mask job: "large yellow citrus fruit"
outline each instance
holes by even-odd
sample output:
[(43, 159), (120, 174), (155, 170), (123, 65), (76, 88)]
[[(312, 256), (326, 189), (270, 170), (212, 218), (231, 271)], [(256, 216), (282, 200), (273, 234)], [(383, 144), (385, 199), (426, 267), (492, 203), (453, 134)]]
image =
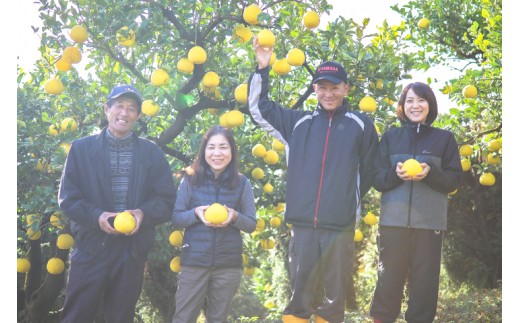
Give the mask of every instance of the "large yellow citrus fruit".
[(117, 214), (114, 220), (114, 228), (119, 232), (125, 234), (132, 232), (135, 229), (136, 225), (136, 220), (132, 214), (128, 212), (124, 211)]
[(60, 71), (66, 72), (67, 71), (72, 67), (71, 63), (64, 59), (65, 58), (60, 58), (56, 63), (56, 68)]
[(264, 176), (264, 172), (261, 168), (257, 167), (256, 168), (255, 167), (251, 173), (251, 174), (253, 178), (258, 180), (263, 178)]
[(24, 273), (25, 273), (29, 272), (31, 265), (29, 260), (25, 258), (17, 258), (17, 272)]
[(481, 185), (487, 186), (491, 186), (495, 184), (495, 177), (492, 173), (486, 172), (487, 173), (483, 173), (479, 178), (479, 181)]
[(57, 275), (62, 273), (64, 270), (65, 266), (63, 260), (59, 258), (55, 257), (54, 258), (50, 258), (47, 263), (46, 267), (49, 274)]
[(286, 57), (287, 59), (288, 64), (292, 66), (300, 66), (304, 64), (305, 60), (305, 56), (304, 52), (300, 49), (298, 48), (294, 48), (289, 51)]
[(259, 32), (257, 37), (259, 46), (266, 48), (269, 47), (274, 47), (275, 41), (275, 37), (273, 33), (268, 29), (264, 29)]
[(378, 219), (372, 212), (368, 212), (364, 218), (364, 222), (369, 225), (374, 225), (378, 223)]
[(487, 156), (487, 162), (492, 165), (500, 163), (501, 158), (500, 157), (497, 153), (496, 155), (493, 153), (489, 153)]
[(471, 162), (468, 158), (464, 158), (462, 159), (461, 160), (461, 166), (463, 171), (465, 172), (470, 170), (471, 168)]
[[(68, 155), (71, 147), (71, 143), (64, 142), (60, 144), (60, 148), (64, 151), (66, 155)], [(61, 223), (60, 226), (62, 226)]]
[(272, 149), (278, 152), (283, 152), (285, 149), (285, 145), (281, 142), (275, 138), (272, 143)]
[(44, 90), (49, 94), (58, 95), (62, 93), (64, 89), (64, 87), (62, 83), (59, 79), (55, 79), (55, 78), (47, 81), (44, 86)]
[(248, 264), (248, 256), (244, 254), (242, 254), (242, 265), (244, 266)]
[(252, 33), (250, 29), (242, 24), (239, 24), (235, 26), (232, 36), (232, 38), (236, 38), (239, 43), (245, 43), (249, 41), (252, 37)]
[(198, 46), (194, 46), (189, 50), (188, 55), (188, 60), (192, 62), (194, 64), (202, 64), (206, 61), (207, 57), (207, 55), (205, 51), (202, 47)]
[(377, 107), (375, 99), (373, 97), (366, 95), (359, 103), (359, 107), (361, 111), (368, 112), (375, 112)]
[(278, 75), (282, 76), (288, 74), (291, 70), (291, 65), (288, 63), (286, 58), (282, 58), (282, 59), (276, 59), (272, 67), (273, 71)]
[(170, 78), (168, 72), (163, 69), (159, 68), (155, 70), (154, 71), (151, 76), (151, 83), (157, 87), (165, 85), (168, 83)]
[(171, 271), (176, 272), (174, 273), (179, 273), (181, 270), (181, 260), (180, 256), (177, 256), (173, 258), (170, 263), (170, 267)]
[(62, 58), (66, 61), (71, 64), (76, 64), (80, 62), (82, 58), (82, 55), (79, 49), (73, 46), (69, 46), (64, 49), (64, 50), (62, 54)]
[(142, 113), (143, 113), (148, 116), (154, 116), (159, 112), (160, 108), (159, 105), (153, 100), (149, 99), (142, 102)]
[(275, 54), (276, 53), (272, 52), (270, 59), (269, 65), (272, 66), (276, 60), (277, 59)]
[(265, 220), (261, 218), (259, 218), (258, 217), (256, 226), (255, 231), (260, 232), (262, 232), (265, 228)]
[(36, 221), (41, 221), (41, 217), (39, 215), (35, 214), (29, 214), (31, 215), (27, 215), (26, 220), (27, 224), (30, 225)]
[(194, 69), (194, 65), (189, 59), (184, 57), (185, 58), (182, 58), (178, 61), (177, 66), (178, 71), (187, 74), (192, 74)]
[(31, 228), (33, 227), (29, 227), (26, 233), (28, 238), (31, 240), (37, 240), (41, 238), (41, 230), (39, 230), (39, 229), (35, 231)]
[(229, 127), (233, 128), (236, 127), (241, 126), (244, 122), (245, 121), (244, 116), (242, 112), (238, 110), (232, 110), (227, 113), (227, 115), (226, 120)]
[(69, 36), (70, 34), (71, 39), (77, 43), (82, 43), (86, 41), (88, 37), (87, 29), (84, 26), (80, 25), (75, 25), (71, 30)]
[(48, 129), (48, 133), (53, 136), (57, 136), (58, 134), (59, 133), (57, 128), (55, 124), (51, 124)]
[(473, 85), (468, 85), (463, 88), (462, 93), (465, 98), (474, 98), (477, 96), (478, 92), (477, 88)]
[(268, 183), (264, 184), (263, 189), (264, 192), (269, 194), (272, 193), (274, 188), (273, 189), (272, 183), (271, 185), (268, 181)]
[(229, 128), (230, 128), (230, 125), (229, 125), (227, 120), (228, 112), (226, 112), (222, 114), (219, 118), (219, 124), (224, 127)]
[(60, 132), (68, 131), (71, 132), (75, 131), (77, 129), (77, 125), (76, 121), (72, 118), (70, 117), (66, 117), (68, 118), (63, 119), (60, 125)]
[(254, 146), (252, 150), (252, 154), (256, 157), (262, 158), (265, 156), (267, 151), (264, 145), (260, 143)]
[(170, 244), (175, 247), (180, 247), (182, 246), (183, 236), (181, 231), (177, 230), (175, 230), (170, 234), (169, 239)]
[(421, 18), (418, 22), (417, 24), (419, 28), (424, 29), (428, 28), (430, 24), (430, 20), (427, 18)]
[(56, 246), (60, 249), (70, 249), (74, 244), (74, 239), (71, 234), (65, 233), (64, 234), (60, 234), (57, 238)]
[(303, 24), (306, 28), (311, 29), (313, 29), (319, 26), (320, 21), (320, 17), (319, 16), (315, 11), (307, 11), (303, 16)]
[(278, 203), (277, 203), (274, 209), (274, 211), (280, 213), (284, 211), (285, 209), (285, 203), (281, 202), (280, 202)]
[(489, 150), (493, 152), (496, 151), (500, 150), (501, 146), (502, 146), (500, 140), (496, 139), (492, 140), (491, 140), (488, 145)]
[(406, 171), (406, 175), (407, 174), (411, 177), (413, 177), (422, 172), (423, 169), (418, 161), (414, 159), (409, 159), (405, 161), (402, 166), (401, 169)]
[(248, 24), (253, 25), (259, 24), (258, 23), (258, 15), (261, 13), (261, 9), (256, 4), (252, 4), (250, 5), (244, 9), (243, 14), (243, 18)]
[(131, 29), (127, 26), (124, 26), (117, 31), (116, 35), (116, 39), (119, 44), (126, 47), (130, 47), (130, 46), (134, 45), (136, 38), (135, 31)]
[(281, 221), (280, 217), (276, 216), (273, 216), (270, 220), (270, 225), (273, 227), (277, 227), (281, 225)]
[(248, 276), (252, 276), (255, 272), (255, 267), (249, 267), (245, 266), (243, 271), (244, 273), (244, 275)]
[(204, 87), (213, 88), (218, 86), (220, 82), (220, 81), (219, 77), (217, 73), (213, 71), (208, 71), (210, 72), (206, 72), (202, 80), (202, 84)]
[(470, 145), (466, 144), (464, 145), (463, 145), (459, 148), (459, 152), (462, 157), (468, 157), (472, 155), (473, 151), (472, 147)]
[(246, 104), (247, 102), (247, 98), (248, 84), (246, 84), (245, 83), (237, 86), (234, 91), (234, 95), (237, 102), (242, 104)]
[(222, 205), (218, 203), (214, 203), (211, 205), (205, 210), (204, 215), (205, 219), (209, 222), (213, 224), (220, 224), (227, 220), (228, 216), (228, 212), (226, 208)]
[(362, 240), (363, 238), (363, 232), (362, 234), (361, 230), (357, 229), (355, 231), (354, 237), (354, 241), (358, 242)]
[(266, 154), (263, 159), (266, 164), (271, 165), (278, 163), (279, 159), (279, 156), (277, 152), (273, 150), (268, 150), (266, 153)]

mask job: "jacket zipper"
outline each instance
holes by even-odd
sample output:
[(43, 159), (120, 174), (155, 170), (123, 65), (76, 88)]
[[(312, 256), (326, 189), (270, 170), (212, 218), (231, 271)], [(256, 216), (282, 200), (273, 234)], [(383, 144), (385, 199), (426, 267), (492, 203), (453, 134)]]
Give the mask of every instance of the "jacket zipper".
[(321, 170), (319, 187), (318, 192), (318, 196), (316, 204), (314, 220), (314, 228), (318, 227), (317, 226), (317, 220), (322, 189), (324, 172), (325, 162), (329, 139), (331, 127), (332, 118), (334, 114), (334, 112), (328, 112), (329, 116), (329, 122), (325, 143), (325, 147), (322, 159), (322, 165)]
[[(413, 181), (411, 181), (409, 199), (408, 218), (407, 225), (409, 229), (411, 225), (411, 207), (412, 203), (413, 185)], [(415, 160), (416, 154), (416, 138), (414, 138), (413, 145), (413, 149), (412, 158), (414, 158)], [(419, 134), (420, 132), (420, 123), (418, 123), (416, 133)]]
[[(216, 244), (216, 228), (212, 228), (213, 232), (213, 241), (212, 246), (213, 244), (212, 260), (211, 267), (214, 267), (215, 265)], [(217, 183), (215, 183), (216, 187), (216, 202), (218, 203), (219, 201), (220, 185)]]

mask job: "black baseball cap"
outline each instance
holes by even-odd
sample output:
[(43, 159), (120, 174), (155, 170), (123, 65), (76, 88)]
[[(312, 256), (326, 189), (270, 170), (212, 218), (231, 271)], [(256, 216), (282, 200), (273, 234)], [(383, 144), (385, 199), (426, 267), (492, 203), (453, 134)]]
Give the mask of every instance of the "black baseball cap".
[(317, 67), (316, 72), (313, 79), (313, 84), (321, 80), (327, 80), (332, 82), (336, 84), (343, 82), (347, 83), (348, 79), (347, 78), (347, 74), (345, 70), (339, 63), (331, 61), (326, 61)]
[(107, 101), (120, 97), (120, 96), (125, 94), (130, 96), (135, 99), (138, 104), (139, 110), (140, 110), (142, 102), (142, 97), (140, 93), (136, 88), (131, 85), (125, 84), (121, 85), (119, 85), (115, 86), (109, 94), (108, 93)]

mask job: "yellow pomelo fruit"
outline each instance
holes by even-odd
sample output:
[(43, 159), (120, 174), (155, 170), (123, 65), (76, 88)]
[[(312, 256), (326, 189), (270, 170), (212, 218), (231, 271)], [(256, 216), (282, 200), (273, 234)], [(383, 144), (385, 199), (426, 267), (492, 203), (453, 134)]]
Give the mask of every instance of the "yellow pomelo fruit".
[(77, 125), (76, 121), (72, 118), (70, 117), (66, 117), (68, 118), (63, 119), (60, 125), (60, 130), (59, 130), (61, 133), (65, 131), (73, 132), (74, 131), (77, 129)]
[(154, 101), (150, 99), (149, 99), (142, 102), (142, 106), (141, 108), (143, 113), (148, 116), (154, 116), (159, 112), (160, 108), (158, 104)]
[(56, 68), (60, 71), (66, 72), (67, 71), (72, 67), (71, 63), (70, 63), (66, 60), (64, 58), (60, 58), (56, 63)]
[(204, 214), (205, 220), (213, 224), (220, 224), (227, 220), (228, 216), (228, 212), (226, 208), (222, 205), (218, 203), (214, 203), (211, 205), (205, 210)]
[(471, 161), (469, 159), (465, 158), (463, 159), (461, 159), (461, 166), (463, 171), (465, 172), (470, 170), (471, 168)]
[(228, 112), (226, 112), (222, 114), (219, 118), (219, 124), (224, 127), (229, 128), (230, 128), (230, 127), (227, 121)]
[(374, 98), (370, 96), (366, 95), (359, 103), (359, 107), (361, 111), (368, 112), (375, 112), (377, 108), (376, 102)]
[(261, 218), (259, 218), (258, 217), (256, 226), (255, 231), (260, 232), (262, 232), (265, 228), (265, 220)]
[(368, 212), (364, 218), (364, 222), (369, 225), (374, 225), (378, 223), (378, 219), (372, 212)]
[(244, 271), (243, 269), (244, 275), (248, 276), (252, 276), (255, 272), (255, 267), (244, 267)]
[(283, 152), (285, 149), (285, 145), (281, 142), (275, 138), (272, 143), (272, 149), (278, 152)]
[(55, 124), (51, 124), (48, 129), (48, 133), (53, 136), (57, 136), (58, 134), (59, 133), (57, 128)]
[(29, 260), (25, 258), (17, 258), (17, 272), (21, 273), (25, 273), (29, 272), (31, 265)]
[(261, 9), (256, 4), (252, 4), (250, 5), (244, 9), (243, 14), (243, 18), (247, 23), (251, 25), (255, 25), (258, 24), (258, 16), (261, 12)]
[(259, 180), (263, 178), (264, 176), (264, 172), (261, 168), (257, 167), (252, 170), (251, 174), (253, 178)]
[(276, 305), (272, 300), (269, 300), (265, 301), (263, 305), (268, 309), (271, 309), (275, 307)]
[(241, 104), (246, 104), (247, 102), (247, 98), (248, 84), (241, 84), (237, 86), (234, 91), (234, 96), (237, 102)]
[(212, 71), (208, 71), (210, 72), (206, 72), (202, 80), (202, 85), (205, 87), (213, 88), (218, 86), (220, 82), (220, 81), (219, 77), (217, 73)]
[(272, 193), (274, 188), (273, 188), (272, 184), (270, 184), (269, 182), (267, 183), (263, 186), (263, 190), (264, 192), (269, 194)]
[(170, 244), (175, 247), (180, 247), (182, 246), (183, 236), (181, 231), (177, 230), (175, 230), (170, 234), (169, 239)]
[(272, 66), (276, 60), (277, 59), (275, 54), (274, 51), (271, 55), (269, 65)]
[(381, 79), (377, 79), (376, 84), (376, 88), (379, 89), (383, 89), (383, 80)]
[(60, 217), (55, 213), (56, 214), (52, 214), (49, 220), (50, 224), (55, 227), (61, 226), (62, 225)]
[(500, 140), (496, 139), (492, 140), (491, 140), (488, 145), (489, 150), (493, 152), (496, 151), (500, 150), (501, 146), (501, 144)]
[(430, 24), (430, 20), (427, 18), (421, 18), (418, 22), (417, 24), (419, 28), (424, 29), (428, 28)]
[(363, 232), (362, 234), (361, 230), (357, 229), (355, 231), (354, 237), (354, 241), (358, 242), (362, 240), (363, 238)]
[(206, 61), (207, 57), (207, 55), (205, 51), (202, 47), (198, 46), (194, 46), (189, 50), (188, 55), (188, 60), (192, 62), (194, 64), (202, 64)]
[(291, 70), (291, 65), (288, 63), (286, 58), (281, 58), (283, 59), (277, 59), (273, 64), (272, 68), (274, 72), (278, 75), (282, 76), (288, 74)]
[(168, 83), (170, 78), (168, 72), (163, 69), (159, 68), (155, 70), (154, 71), (151, 76), (151, 83), (157, 87), (165, 85)]
[(274, 239), (270, 238), (266, 239), (262, 239), (260, 242), (260, 248), (264, 250), (273, 249), (276, 243)]
[(236, 38), (239, 43), (245, 43), (249, 41), (252, 37), (252, 33), (250, 29), (242, 24), (237, 24), (239, 25), (236, 25), (234, 30), (233, 33), (232, 38)]
[(259, 32), (257, 37), (259, 46), (266, 48), (269, 47), (274, 47), (275, 43), (275, 37), (273, 33), (268, 29), (264, 29)]
[(82, 43), (86, 41), (88, 37), (87, 29), (84, 26), (80, 25), (75, 25), (71, 30), (69, 34), (71, 38), (71, 39), (77, 43)]
[(226, 120), (229, 127), (233, 127), (232, 128), (240, 126), (244, 123), (245, 120), (242, 112), (238, 110), (232, 110), (227, 113), (227, 115)]
[(472, 147), (470, 145), (466, 144), (464, 145), (463, 145), (459, 148), (459, 152), (462, 157), (468, 157), (472, 155), (473, 151)]
[(71, 143), (70, 143), (65, 142), (60, 144), (60, 148), (64, 150), (63, 151), (67, 154), (65, 155), (68, 155), (71, 147)]
[(27, 215), (26, 220), (27, 224), (30, 225), (36, 221), (40, 221), (41, 223), (41, 217), (39, 215), (33, 214), (29, 214), (31, 215)]
[(119, 44), (126, 47), (130, 47), (130, 46), (134, 45), (136, 37), (135, 32), (135, 31), (131, 29), (127, 26), (124, 26), (117, 31), (116, 35), (116, 39)]
[(465, 98), (474, 98), (477, 96), (478, 92), (477, 88), (473, 85), (468, 85), (463, 88), (462, 93)]
[(491, 186), (495, 184), (495, 177), (492, 173), (486, 172), (487, 173), (483, 173), (479, 178), (479, 181), (481, 185), (487, 186)]
[(402, 166), (401, 169), (406, 171), (406, 175), (407, 174), (411, 177), (413, 177), (422, 172), (423, 169), (418, 161), (414, 159), (409, 159), (405, 161)]
[(242, 265), (244, 266), (248, 264), (248, 259), (247, 255), (243, 254), (242, 255)]
[(57, 238), (56, 246), (60, 249), (70, 249), (74, 244), (74, 239), (71, 234), (65, 233), (64, 234), (60, 234)]
[(178, 61), (177, 66), (178, 71), (187, 74), (192, 74), (194, 69), (194, 64), (187, 58), (182, 58)]
[(252, 153), (255, 157), (262, 158), (264, 157), (267, 151), (264, 145), (259, 143), (254, 146), (252, 150)]
[(170, 263), (170, 267), (171, 271), (176, 272), (174, 273), (179, 273), (181, 270), (181, 260), (180, 256), (177, 256), (173, 258)]
[(276, 164), (279, 160), (279, 156), (277, 152), (273, 150), (268, 150), (266, 153), (266, 154), (263, 159), (266, 164), (271, 165)]
[(392, 105), (396, 102), (392, 100), (387, 97), (386, 96), (383, 100), (384, 102), (390, 105)]
[(47, 81), (44, 86), (44, 90), (49, 94), (58, 95), (62, 93), (64, 89), (64, 87), (62, 83), (59, 79), (51, 79)]
[(49, 274), (57, 275), (62, 273), (64, 271), (65, 265), (62, 259), (55, 257), (54, 258), (50, 258), (47, 263), (46, 267)]
[(277, 204), (274, 209), (275, 212), (280, 213), (284, 211), (285, 209), (285, 203), (280, 202), (278, 203)]
[(320, 20), (320, 16), (314, 11), (307, 11), (303, 16), (303, 24), (306, 28), (311, 29), (313, 29), (319, 26)]
[(27, 231), (26, 233), (28, 238), (31, 240), (37, 240), (41, 238), (41, 234), (42, 234), (41, 230), (34, 231), (31, 226)]
[(500, 163), (501, 158), (500, 157), (497, 153), (496, 157), (495, 154), (491, 153), (490, 152), (487, 156), (487, 162), (492, 165)]
[(288, 64), (292, 66), (300, 66), (304, 64), (305, 60), (305, 56), (304, 52), (301, 49), (295, 48), (289, 51), (286, 57), (287, 59)]
[(214, 108), (208, 108), (207, 110), (209, 114), (213, 115), (213, 116), (217, 115), (218, 111), (218, 109)]
[(61, 58), (65, 60), (67, 62), (71, 64), (76, 64), (80, 62), (82, 58), (82, 55), (79, 49), (73, 46), (69, 46), (64, 49), (64, 50)]
[(280, 217), (276, 216), (273, 216), (270, 220), (270, 225), (273, 227), (277, 227), (281, 225), (281, 221)]
[(119, 232), (125, 234), (132, 232), (135, 229), (136, 225), (136, 220), (132, 214), (128, 212), (124, 211), (117, 214), (114, 220), (114, 228)]

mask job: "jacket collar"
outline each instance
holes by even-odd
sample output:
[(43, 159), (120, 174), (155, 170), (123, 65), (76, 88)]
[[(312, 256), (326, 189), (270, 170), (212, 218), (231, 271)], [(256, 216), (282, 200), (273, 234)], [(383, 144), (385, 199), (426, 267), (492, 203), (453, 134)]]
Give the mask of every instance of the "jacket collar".
[[(343, 114), (350, 110), (350, 107), (348, 101), (344, 98), (341, 106), (335, 110), (333, 111), (333, 115)], [(322, 107), (318, 102), (318, 105), (317, 110), (321, 113), (327, 114), (330, 112), (326, 110), (322, 108)]]

